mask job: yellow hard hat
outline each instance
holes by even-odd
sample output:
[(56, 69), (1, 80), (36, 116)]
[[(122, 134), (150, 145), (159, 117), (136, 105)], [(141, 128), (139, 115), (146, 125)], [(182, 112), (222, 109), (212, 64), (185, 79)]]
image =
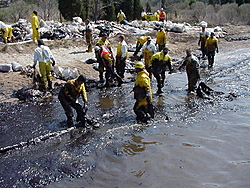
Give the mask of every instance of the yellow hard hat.
[(145, 67), (145, 65), (140, 61), (139, 61), (135, 64), (135, 68), (144, 69)]

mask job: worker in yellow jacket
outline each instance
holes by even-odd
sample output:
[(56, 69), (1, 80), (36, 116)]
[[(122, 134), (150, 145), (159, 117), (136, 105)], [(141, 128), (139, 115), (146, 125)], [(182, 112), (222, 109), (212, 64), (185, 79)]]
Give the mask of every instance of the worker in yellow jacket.
[(214, 62), (215, 50), (218, 54), (219, 50), (218, 52), (218, 39), (216, 38), (214, 33), (212, 31), (209, 38), (207, 38), (205, 45), (207, 52), (208, 60), (208, 64), (209, 68), (213, 67)]
[(156, 48), (152, 41), (150, 40), (152, 40), (150, 36), (147, 37), (147, 42), (143, 45), (142, 50), (142, 55), (141, 53), (140, 58), (144, 57), (145, 65), (145, 67), (148, 72), (150, 76), (151, 79), (152, 70), (151, 72), (150, 68), (151, 66), (150, 64), (150, 60), (152, 56), (152, 55), (156, 53)]
[(125, 69), (127, 56), (128, 56), (128, 48), (127, 44), (124, 39), (124, 37), (125, 36), (121, 35), (119, 37), (119, 42), (117, 48), (116, 60), (116, 64), (115, 67), (118, 75), (122, 78), (124, 78)]
[(108, 39), (107, 40), (108, 36), (107, 33), (102, 33), (101, 38), (99, 38), (97, 43), (96, 46), (100, 46), (104, 45), (104, 46), (108, 47), (108, 48), (112, 54), (112, 48), (110, 43)]
[[(101, 38), (100, 37), (96, 45), (97, 46), (106, 46), (109, 50), (111, 53), (112, 56), (112, 48), (110, 43), (107, 38), (109, 36), (105, 33), (102, 33)], [(100, 58), (100, 55), (96, 53), (97, 63), (98, 61), (99, 67), (99, 74), (100, 82), (103, 83), (104, 83), (104, 80), (103, 75), (105, 66), (104, 65), (102, 60), (98, 58)]]
[(143, 45), (147, 40), (147, 36), (141, 36), (139, 37), (138, 37), (136, 45), (136, 51), (134, 52), (133, 56), (136, 56), (141, 49)]
[(158, 29), (160, 30), (157, 32), (156, 41), (157, 46), (158, 44), (159, 50), (160, 51), (162, 51), (164, 48), (166, 44), (167, 40), (167, 35), (165, 31), (162, 26)]
[[(67, 119), (67, 123), (68, 127), (72, 127), (73, 125), (73, 118), (74, 114), (72, 108), (76, 109), (77, 116), (76, 120), (80, 122), (84, 128), (86, 121), (85, 123), (86, 107), (87, 99), (87, 95), (84, 82), (85, 84), (86, 79), (84, 75), (80, 75), (77, 79), (73, 79), (68, 81), (67, 82), (61, 89), (58, 95), (59, 100), (65, 112)], [(84, 106), (81, 105), (77, 100), (81, 95), (82, 97), (84, 102)]]
[(164, 21), (166, 20), (166, 16), (167, 16), (163, 8), (161, 8), (159, 12), (159, 21), (165, 22)]
[(119, 87), (123, 82), (121, 77), (115, 73), (114, 68), (114, 60), (112, 55), (108, 48), (106, 46), (102, 45), (103, 46), (96, 46), (95, 48), (95, 52), (97, 56), (97, 60), (102, 62), (106, 71), (105, 75), (106, 81), (105, 85), (106, 87), (110, 86), (109, 83), (114, 81), (114, 79), (115, 77), (118, 82)]
[(12, 31), (12, 27), (10, 25), (6, 25), (4, 22), (0, 21), (0, 29), (2, 32), (2, 38), (4, 39), (4, 43), (8, 43), (8, 39), (12, 39), (11, 40), (12, 43), (14, 39)]
[(162, 93), (162, 89), (164, 85), (165, 77), (166, 67), (168, 67), (170, 75), (172, 72), (172, 68), (171, 63), (172, 65), (172, 60), (170, 56), (168, 55), (169, 49), (165, 47), (161, 52), (155, 53), (152, 57), (150, 61), (150, 65), (152, 66), (152, 72), (157, 81), (157, 86), (158, 88), (157, 93)]
[(126, 17), (123, 11), (121, 10), (120, 10), (117, 15), (118, 20), (120, 24), (123, 24), (123, 22), (126, 18)]
[(85, 32), (86, 40), (88, 48), (87, 52), (92, 52), (92, 31), (93, 29), (89, 19), (86, 19), (85, 24)]
[(151, 84), (150, 81), (149, 74), (145, 69), (145, 65), (141, 62), (137, 62), (135, 65), (135, 69), (137, 74), (136, 77), (135, 84), (133, 89), (134, 93), (134, 99), (136, 99), (133, 109), (136, 115), (136, 120), (139, 121), (146, 123), (149, 119), (154, 117), (154, 112), (152, 108), (150, 108), (150, 106), (152, 107), (152, 102), (151, 104), (152, 98)]
[(37, 13), (36, 11), (33, 11), (33, 14), (30, 15), (31, 19), (31, 26), (33, 31), (32, 36), (32, 38), (33, 42), (37, 42), (38, 39), (40, 39), (40, 35), (38, 30), (39, 30), (40, 27), (38, 18)]
[(205, 58), (207, 51), (206, 53), (206, 49), (205, 45), (206, 41), (209, 36), (209, 34), (206, 30), (205, 32), (205, 26), (202, 26), (202, 32), (201, 30), (199, 39), (198, 44), (201, 48), (202, 56), (203, 60)]

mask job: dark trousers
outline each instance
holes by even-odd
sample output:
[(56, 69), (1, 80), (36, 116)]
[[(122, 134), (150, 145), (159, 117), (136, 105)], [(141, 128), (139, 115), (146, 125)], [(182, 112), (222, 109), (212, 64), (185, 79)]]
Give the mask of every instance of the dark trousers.
[(207, 55), (206, 52), (205, 42), (204, 44), (202, 43), (201, 42), (201, 46), (202, 58), (203, 58)]
[(116, 66), (115, 66), (117, 74), (122, 78), (124, 78), (125, 68), (125, 63), (126, 59), (122, 58), (123, 57), (116, 56)]
[(58, 98), (65, 112), (67, 119), (68, 122), (72, 122), (73, 124), (73, 116), (74, 116), (72, 108), (76, 110), (77, 116), (76, 120), (81, 122), (84, 127), (85, 125), (85, 114), (86, 116), (85, 110), (82, 106), (81, 104), (77, 103), (72, 104), (68, 98), (64, 93), (64, 88), (61, 88), (60, 92), (59, 93)]
[(136, 120), (138, 121), (147, 122), (148, 118), (149, 119), (147, 115), (147, 107), (145, 106), (140, 106), (139, 108), (137, 107), (139, 102), (137, 100), (133, 108), (134, 112), (136, 115)]
[(109, 85), (108, 83), (109, 81), (113, 81), (115, 79), (117, 80), (119, 85), (121, 85), (123, 82), (121, 77), (114, 71), (114, 67), (110, 67), (109, 66), (105, 67), (106, 70), (105, 74), (106, 84), (104, 85), (108, 86)]
[(196, 85), (198, 81), (198, 77), (195, 75), (187, 75), (188, 79), (188, 91), (194, 91), (196, 87)]
[(207, 52), (208, 60), (208, 65), (212, 67), (214, 63), (214, 61), (215, 51), (209, 51)]
[(156, 66), (158, 67), (153, 67), (153, 74), (157, 81), (157, 85), (158, 89), (161, 89), (164, 85), (165, 78), (166, 66)]

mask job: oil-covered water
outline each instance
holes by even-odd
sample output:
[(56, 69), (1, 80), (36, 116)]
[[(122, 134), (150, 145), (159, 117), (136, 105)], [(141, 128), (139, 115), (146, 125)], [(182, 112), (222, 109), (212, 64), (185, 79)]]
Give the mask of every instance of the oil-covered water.
[[(56, 96), (43, 102), (29, 103), (21, 103), (17, 105), (1, 104), (0, 144), (1, 148), (16, 146), (1, 155), (0, 161), (1, 165), (0, 172), (0, 187), (38, 187), (59, 188), (78, 187), (95, 188), (99, 187), (106, 188), (149, 187), (164, 188), (173, 187), (184, 188), (217, 187), (250, 188), (250, 182), (249, 178), (250, 172), (250, 125), (250, 86), (249, 82), (250, 74), (250, 52), (248, 48), (235, 51), (216, 54), (215, 67), (209, 70), (206, 68), (201, 70), (202, 80), (215, 91), (223, 92), (206, 99), (197, 98), (194, 94), (186, 94), (187, 81), (185, 72), (168, 75), (162, 96), (154, 94), (153, 102), (156, 107), (156, 116), (154, 120), (145, 125), (135, 123), (135, 116), (132, 109), (135, 102), (131, 91), (133, 87), (133, 82), (126, 83), (119, 87), (103, 89), (89, 89), (88, 94), (88, 115), (98, 120), (101, 125), (99, 129), (86, 131), (82, 129), (67, 129), (63, 110)], [(152, 85), (154, 93), (156, 92), (156, 80), (152, 79)], [(229, 93), (233, 93), (237, 98), (232, 97)]]

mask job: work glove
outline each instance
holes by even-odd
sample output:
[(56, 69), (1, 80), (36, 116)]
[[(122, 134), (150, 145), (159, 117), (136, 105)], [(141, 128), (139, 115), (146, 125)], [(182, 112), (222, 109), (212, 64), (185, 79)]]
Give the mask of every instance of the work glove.
[(52, 66), (55, 66), (55, 60), (52, 60), (52, 64), (51, 62)]

